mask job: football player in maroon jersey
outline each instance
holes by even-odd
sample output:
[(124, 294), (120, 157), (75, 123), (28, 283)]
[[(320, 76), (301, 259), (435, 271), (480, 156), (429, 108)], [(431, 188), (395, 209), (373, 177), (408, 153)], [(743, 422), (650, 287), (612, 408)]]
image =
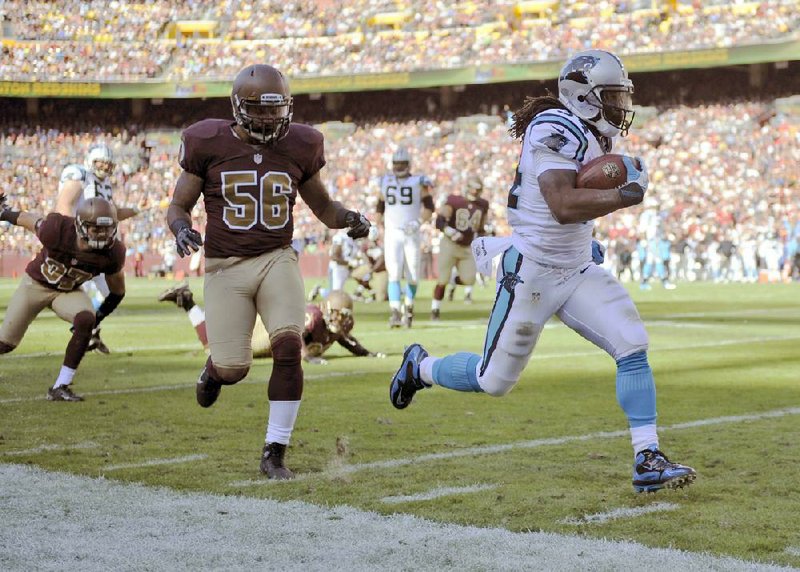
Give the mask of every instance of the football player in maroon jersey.
[[(268, 386), (269, 417), (259, 470), (270, 478), (289, 479), (294, 475), (284, 464), (284, 457), (296, 420), (303, 389), (302, 342), (305, 309), (304, 288), (295, 251), (291, 247), (293, 228), (293, 209), (298, 193), (320, 221), (330, 228), (348, 228), (351, 238), (366, 237), (371, 224), (364, 216), (331, 199), (319, 173), (325, 163), (322, 133), (309, 126), (292, 122), (293, 102), (287, 81), (281, 72), (270, 65), (251, 65), (241, 70), (234, 79), (231, 96), (234, 121), (210, 118), (191, 125), (183, 133), (179, 162), (182, 168), (168, 212), (168, 220), (180, 257), (196, 251), (204, 244), (206, 260), (205, 293), (207, 334), (211, 353), (196, 385), (197, 402), (205, 408), (214, 404), (223, 385), (235, 384), (246, 376), (252, 362), (251, 338), (256, 316), (260, 315), (269, 335), (274, 364)], [(191, 211), (202, 195), (207, 216), (205, 240), (192, 226)]]
[[(328, 296), (320, 305), (311, 303), (306, 305), (304, 329), (302, 336), (303, 345), (302, 356), (305, 362), (324, 366), (328, 362), (321, 356), (336, 342), (357, 357), (387, 357), (384, 353), (370, 351), (363, 347), (351, 333), (354, 326), (354, 314), (353, 301), (350, 295), (340, 290), (329, 292)], [(164, 290), (157, 299), (161, 302), (171, 302), (186, 311), (190, 321), (195, 329), (199, 340), (206, 350), (208, 343), (204, 309), (194, 302), (194, 294), (187, 282)], [(252, 349), (254, 358), (267, 358), (272, 356), (269, 337), (261, 320), (257, 317), (252, 336)]]
[(438, 210), (435, 225), (442, 233), (438, 263), (438, 277), (432, 299), (432, 320), (439, 320), (441, 304), (453, 268), (457, 269), (456, 284), (462, 284), (471, 289), (467, 291), (468, 296), (476, 278), (476, 267), (470, 248), (471, 240), (483, 234), (489, 207), (488, 201), (480, 196), (483, 189), (482, 181), (477, 177), (471, 176), (466, 183), (466, 196), (453, 194), (447, 197), (445, 204)]
[[(118, 220), (115, 207), (103, 198), (92, 198), (85, 201), (78, 207), (74, 218), (51, 212), (45, 219), (36, 214), (12, 209), (6, 205), (6, 197), (0, 192), (0, 220), (22, 227), (36, 234), (43, 247), (26, 268), (26, 274), (10, 300), (0, 332), (0, 354), (9, 353), (18, 346), (31, 323), (42, 310), (49, 307), (62, 319), (72, 324), (72, 336), (67, 346), (62, 367), (55, 383), (47, 392), (48, 400), (75, 402), (84, 399), (72, 392), (70, 385), (89, 344), (93, 329), (118, 306), (125, 294), (124, 265), (126, 246), (116, 238)], [(105, 275), (110, 291), (95, 314), (90, 298), (79, 286), (101, 273)]]

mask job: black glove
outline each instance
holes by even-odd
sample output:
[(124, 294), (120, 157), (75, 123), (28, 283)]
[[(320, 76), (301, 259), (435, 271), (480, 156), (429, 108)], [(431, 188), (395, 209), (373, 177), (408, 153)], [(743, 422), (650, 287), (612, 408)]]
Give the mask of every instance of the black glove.
[(350, 229), (347, 233), (348, 236), (354, 239), (364, 238), (368, 236), (371, 225), (368, 219), (358, 212), (354, 211), (349, 211), (345, 217), (345, 224)]
[(198, 251), (203, 244), (203, 240), (201, 234), (186, 224), (175, 233), (176, 239), (176, 245), (177, 251), (180, 257), (190, 255), (194, 252)]

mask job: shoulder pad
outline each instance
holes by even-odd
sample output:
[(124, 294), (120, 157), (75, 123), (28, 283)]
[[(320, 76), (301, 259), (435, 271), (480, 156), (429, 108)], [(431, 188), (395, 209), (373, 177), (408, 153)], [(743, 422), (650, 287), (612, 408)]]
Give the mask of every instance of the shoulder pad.
[(591, 134), (582, 122), (575, 115), (568, 111), (559, 109), (551, 109), (539, 113), (532, 121), (525, 136), (530, 143), (532, 147), (552, 151), (572, 160), (583, 161), (587, 151)]
[(82, 181), (86, 180), (87, 175), (87, 171), (83, 166), (76, 164), (71, 164), (64, 168), (61, 174), (60, 182), (63, 182), (71, 180)]
[(311, 145), (317, 145), (324, 140), (323, 133), (309, 125), (298, 123), (291, 123), (287, 136), (294, 136), (304, 143)]
[(209, 139), (214, 137), (219, 134), (220, 128), (229, 126), (232, 122), (220, 119), (206, 119), (197, 122), (184, 129), (182, 136), (186, 138)]

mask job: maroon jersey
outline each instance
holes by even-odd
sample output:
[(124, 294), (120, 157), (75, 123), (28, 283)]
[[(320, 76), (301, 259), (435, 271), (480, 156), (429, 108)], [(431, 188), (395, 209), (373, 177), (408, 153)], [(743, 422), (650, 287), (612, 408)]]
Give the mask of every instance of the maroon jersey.
[(51, 289), (68, 292), (75, 290), (85, 282), (100, 274), (115, 274), (123, 268), (125, 259), (125, 245), (117, 239), (109, 249), (84, 251), (79, 249), (77, 232), (74, 218), (51, 212), (40, 224), (37, 230), (37, 236), (44, 247), (26, 267), (27, 274), (34, 280)]
[(489, 204), (487, 200), (480, 198), (474, 201), (468, 201), (465, 197), (458, 195), (451, 195), (447, 197), (446, 204), (451, 207), (451, 213), (446, 223), (450, 227), (454, 228), (460, 232), (462, 236), (459, 240), (455, 241), (457, 245), (468, 246), (475, 237), (482, 234), (487, 215), (489, 208)]
[(272, 146), (251, 145), (238, 138), (233, 132), (234, 122), (218, 119), (207, 119), (191, 125), (183, 133), (179, 163), (184, 170), (205, 180), (203, 191), (207, 220), (205, 243), (206, 257), (255, 256), (279, 248), (290, 245), (293, 232), (293, 207), (296, 200), (298, 187), (315, 174), (325, 165), (323, 135), (312, 127), (300, 124), (291, 124), (286, 136)]
[(303, 341), (307, 355), (318, 357), (328, 350), (333, 343), (337, 342), (355, 355), (360, 356), (369, 355), (369, 351), (359, 344), (355, 338), (348, 334), (334, 333), (329, 330), (320, 307), (309, 303), (306, 307)]

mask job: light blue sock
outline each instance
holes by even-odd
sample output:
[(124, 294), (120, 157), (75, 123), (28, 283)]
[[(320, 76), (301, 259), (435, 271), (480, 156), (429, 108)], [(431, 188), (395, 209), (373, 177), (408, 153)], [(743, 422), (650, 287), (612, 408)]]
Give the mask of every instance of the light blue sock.
[(95, 312), (97, 311), (102, 303), (102, 300), (101, 300), (96, 297), (91, 297), (91, 302)]
[(400, 302), (401, 296), (401, 289), (399, 281), (388, 282), (388, 297), (390, 302)]
[(454, 390), (466, 392), (484, 392), (478, 383), (476, 369), (477, 365), (481, 358), (479, 355), (466, 352), (460, 352), (443, 357), (435, 362), (433, 368), (432, 376), (436, 384)]
[(417, 291), (417, 284), (406, 284), (406, 299), (410, 301), (411, 301), (412, 305)]
[(616, 395), (618, 402), (628, 418), (630, 428), (656, 424), (656, 393), (652, 371), (648, 363), (646, 350), (623, 358), (617, 361)]

